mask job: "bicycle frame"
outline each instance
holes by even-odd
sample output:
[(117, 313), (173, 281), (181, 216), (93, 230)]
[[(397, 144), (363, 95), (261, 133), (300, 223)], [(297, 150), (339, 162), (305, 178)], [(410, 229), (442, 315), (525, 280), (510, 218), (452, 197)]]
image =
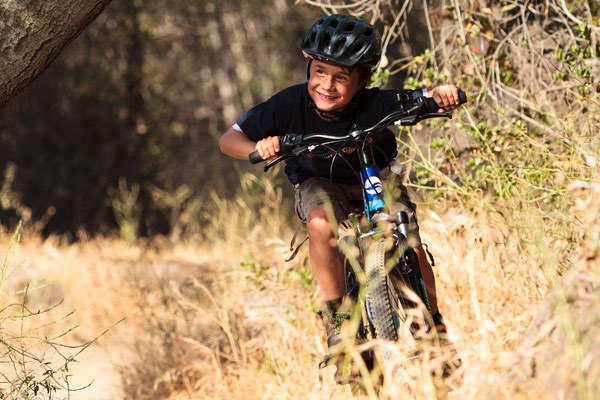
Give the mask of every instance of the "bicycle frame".
[[(360, 230), (360, 224), (356, 223), (353, 227), (357, 235), (359, 249), (361, 254), (365, 253), (373, 238), (380, 234), (385, 235), (387, 230), (391, 228), (395, 242), (395, 251), (406, 252), (408, 215), (404, 212), (400, 212), (397, 216), (391, 217), (387, 212), (387, 207), (384, 196), (384, 191), (379, 168), (373, 160), (370, 145), (360, 146), (359, 153), (361, 164), (360, 175), (363, 191), (364, 214), (369, 222), (369, 229), (365, 231)], [(398, 266), (400, 274), (412, 282), (407, 282), (408, 286), (414, 289), (429, 312), (430, 309), (424, 282), (421, 274), (414, 275), (412, 268), (420, 268), (417, 258), (413, 258), (410, 262), (400, 262)], [(368, 295), (364, 300), (365, 304), (366, 317), (371, 320), (369, 301)], [(357, 299), (358, 295), (358, 287), (348, 288), (348, 294)], [(399, 326), (398, 315), (394, 316), (396, 328)], [(419, 330), (417, 326), (412, 326), (411, 331)], [(417, 284), (420, 290), (415, 290)], [(417, 306), (411, 300), (412, 306)], [(406, 299), (398, 299), (402, 302)]]

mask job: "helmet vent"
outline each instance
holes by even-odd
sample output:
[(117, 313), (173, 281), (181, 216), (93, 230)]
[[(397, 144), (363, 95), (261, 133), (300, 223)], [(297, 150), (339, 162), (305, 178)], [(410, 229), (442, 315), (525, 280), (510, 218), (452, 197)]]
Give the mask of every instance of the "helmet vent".
[(354, 44), (352, 51), (353, 54), (358, 54), (364, 49), (366, 44), (363, 42), (358, 42)]
[(347, 24), (346, 24), (344, 28), (344, 31), (348, 32), (352, 32), (355, 28), (355, 24), (351, 23)]
[(342, 49), (343, 51), (344, 46), (346, 43), (346, 39), (344, 38), (342, 39), (337, 41), (334, 51), (336, 53), (341, 51)]

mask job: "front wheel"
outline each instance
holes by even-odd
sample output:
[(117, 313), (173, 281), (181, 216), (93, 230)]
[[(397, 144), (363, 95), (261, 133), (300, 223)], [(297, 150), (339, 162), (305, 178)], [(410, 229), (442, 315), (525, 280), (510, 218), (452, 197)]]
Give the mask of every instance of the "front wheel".
[(367, 277), (367, 283), (366, 292), (368, 309), (368, 313), (375, 332), (374, 333), (377, 338), (393, 341), (398, 339), (396, 307), (390, 294), (395, 292), (388, 277), (388, 271), (386, 267), (386, 239), (382, 238), (373, 242), (367, 250), (365, 260), (365, 270)]

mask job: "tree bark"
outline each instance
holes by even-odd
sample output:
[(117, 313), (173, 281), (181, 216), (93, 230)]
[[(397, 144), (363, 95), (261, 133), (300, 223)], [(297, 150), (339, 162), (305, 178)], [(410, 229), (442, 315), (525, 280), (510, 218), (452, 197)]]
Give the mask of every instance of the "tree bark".
[(3, 0), (0, 6), (0, 109), (29, 86), (36, 77), (47, 68), (50, 64), (71, 41), (75, 38), (107, 7), (111, 0)]

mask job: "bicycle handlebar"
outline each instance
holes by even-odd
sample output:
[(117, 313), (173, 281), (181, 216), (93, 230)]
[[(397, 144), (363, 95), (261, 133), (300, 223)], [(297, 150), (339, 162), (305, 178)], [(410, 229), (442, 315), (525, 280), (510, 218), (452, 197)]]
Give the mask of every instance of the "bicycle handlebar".
[(249, 154), (249, 161), (253, 164), (257, 164), (267, 160), (262, 158), (257, 150), (256, 150)]
[[(321, 139), (337, 141), (344, 141), (352, 139), (356, 140), (371, 133), (393, 124), (403, 126), (408, 126), (413, 125), (425, 119), (443, 117), (448, 118), (452, 117), (451, 113), (436, 111), (441, 108), (432, 98), (421, 96), (407, 102), (401, 106), (399, 110), (391, 113), (377, 123), (370, 127), (349, 132), (346, 136), (336, 136), (324, 134), (296, 135), (292, 134), (284, 136), (281, 142), (281, 148), (277, 157), (270, 162), (264, 170), (286, 158), (299, 156), (311, 150), (311, 144), (310, 140)], [(256, 150), (249, 154), (249, 160), (253, 165), (265, 161)], [(461, 105), (467, 102), (467, 94), (463, 91), (459, 91), (459, 101)]]

